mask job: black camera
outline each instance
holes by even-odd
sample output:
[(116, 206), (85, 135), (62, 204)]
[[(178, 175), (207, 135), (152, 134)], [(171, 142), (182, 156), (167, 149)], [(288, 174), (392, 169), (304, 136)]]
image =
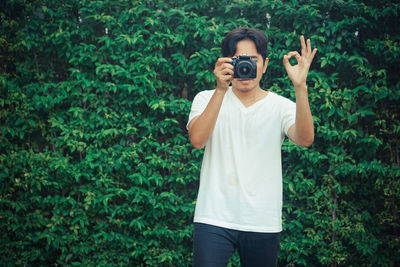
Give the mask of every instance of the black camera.
[(249, 56), (245, 55), (241, 55), (237, 58), (232, 58), (232, 62), (231, 63), (234, 67), (234, 78), (250, 79), (255, 78), (256, 78), (257, 72), (257, 65), (255, 61)]

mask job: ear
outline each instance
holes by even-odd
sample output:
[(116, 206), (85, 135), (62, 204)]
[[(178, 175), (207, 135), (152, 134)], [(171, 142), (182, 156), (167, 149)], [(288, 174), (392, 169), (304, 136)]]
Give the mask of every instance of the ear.
[(265, 73), (267, 68), (268, 62), (269, 64), (269, 60), (267, 57), (264, 62), (263, 69), (263, 73)]

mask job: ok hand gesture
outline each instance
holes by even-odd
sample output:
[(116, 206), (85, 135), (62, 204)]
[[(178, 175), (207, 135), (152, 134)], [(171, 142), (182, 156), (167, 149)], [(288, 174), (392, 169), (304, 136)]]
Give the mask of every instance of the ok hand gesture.
[[(311, 51), (311, 42), (309, 38), (306, 43), (303, 35), (300, 37), (301, 47), (301, 55), (296, 51), (292, 51), (283, 57), (283, 63), (290, 79), (292, 82), (295, 88), (300, 88), (306, 86), (306, 81), (309, 69), (313, 59), (317, 51), (316, 47)], [(289, 59), (293, 57), (293, 56), (297, 59), (297, 64), (293, 66), (290, 64)]]

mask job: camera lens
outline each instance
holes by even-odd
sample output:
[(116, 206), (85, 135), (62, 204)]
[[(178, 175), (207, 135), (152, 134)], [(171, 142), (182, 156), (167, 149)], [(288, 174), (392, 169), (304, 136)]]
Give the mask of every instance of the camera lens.
[(250, 69), (249, 70), (248, 66), (241, 66), (239, 69), (240, 73), (244, 75), (247, 75), (249, 73)]
[(238, 74), (239, 76), (243, 77), (247, 77), (250, 73), (252, 69), (252, 66), (247, 62), (242, 62), (242, 64), (239, 64), (238, 68), (237, 66)]
[(248, 56), (239, 56), (239, 58), (235, 59), (235, 57), (232, 61), (232, 65), (234, 66), (234, 78), (248, 79), (252, 79), (256, 78), (257, 72), (257, 66), (255, 61), (253, 60)]

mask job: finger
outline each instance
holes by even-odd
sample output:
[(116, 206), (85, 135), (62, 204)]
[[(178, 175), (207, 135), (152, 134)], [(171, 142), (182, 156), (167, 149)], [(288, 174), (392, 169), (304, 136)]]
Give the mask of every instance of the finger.
[(233, 76), (234, 72), (234, 71), (228, 68), (223, 69), (219, 69), (218, 68), (214, 69), (214, 74), (217, 79), (222, 79), (226, 76)]
[(229, 75), (227, 75), (222, 77), (218, 80), (221, 82), (225, 83), (229, 83), (233, 80), (233, 76)]
[(287, 55), (284, 55), (283, 60), (283, 64), (287, 72), (290, 72), (288, 71), (292, 68), (292, 64), (291, 66), (289, 59), (291, 58)]
[(227, 75), (225, 76), (224, 76), (223, 80), (226, 82), (231, 82), (233, 79), (233, 75)]
[(232, 59), (228, 57), (222, 57), (224, 58), (219, 58), (217, 61), (216, 66), (219, 66), (225, 63), (229, 63), (232, 62)]
[(232, 60), (232, 58), (228, 57), (221, 57), (223, 58), (219, 58), (217, 62), (220, 62), (222, 65), (222, 63), (231, 62)]
[(286, 66), (284, 67), (291, 66), (290, 61), (288, 60), (294, 56), (298, 62), (301, 58), (300, 54), (296, 51), (292, 51), (290, 52), (286, 55), (284, 55), (283, 60), (283, 64)]
[(306, 53), (307, 50), (306, 49), (305, 39), (303, 35), (300, 37), (301, 47), (301, 53), (302, 55)]
[(301, 58), (300, 54), (296, 51), (292, 51), (290, 52), (289, 52), (287, 56), (288, 56), (289, 59), (294, 56), (298, 62)]
[(223, 63), (223, 65), (216, 65), (214, 69), (214, 75), (216, 76), (220, 74), (220, 73), (224, 71), (224, 74), (221, 75), (225, 75), (227, 73), (233, 73), (233, 65), (227, 63)]
[(311, 54), (311, 40), (309, 39), (307, 39), (307, 50), (308, 54)]
[(312, 61), (314, 57), (317, 52), (317, 48), (314, 48), (311, 54), (311, 61)]
[(222, 65), (219, 65), (217, 64), (214, 69), (216, 70), (214, 71), (219, 71), (217, 72), (224, 70), (224, 69), (228, 69), (233, 71), (234, 68), (232, 64), (226, 63), (222, 63)]
[(225, 64), (221, 65), (221, 69), (229, 69), (233, 70), (234, 69), (233, 65), (228, 63), (223, 63)]
[(233, 75), (234, 73), (234, 71), (230, 69), (225, 69), (220, 72), (222, 76), (223, 75)]

